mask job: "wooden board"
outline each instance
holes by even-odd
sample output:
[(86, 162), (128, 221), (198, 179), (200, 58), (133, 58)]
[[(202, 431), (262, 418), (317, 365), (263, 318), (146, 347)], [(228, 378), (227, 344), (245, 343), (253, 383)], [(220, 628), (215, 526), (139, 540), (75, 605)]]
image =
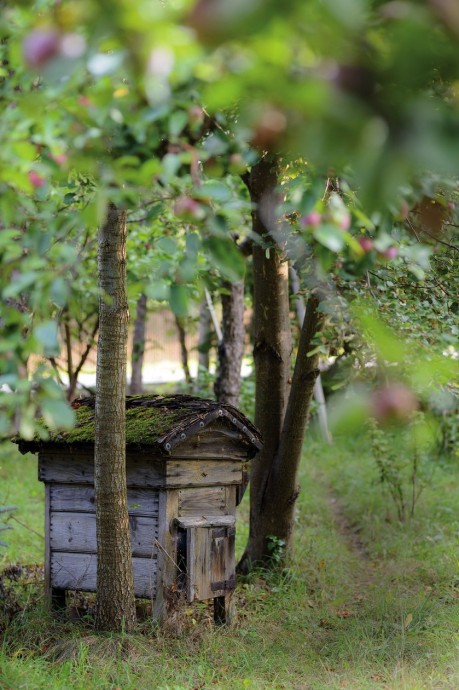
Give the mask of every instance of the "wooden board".
[(153, 608), (153, 618), (156, 620), (165, 620), (168, 614), (168, 600), (170, 591), (175, 585), (177, 574), (177, 569), (176, 562), (177, 556), (176, 531), (173, 526), (173, 519), (178, 515), (178, 491), (174, 490), (162, 490), (159, 495), (159, 535), (158, 540), (161, 546), (158, 550), (157, 592)]
[(221, 486), (217, 487), (204, 487), (184, 489), (179, 489), (179, 516), (224, 515), (228, 513), (226, 487)]
[[(58, 483), (88, 485), (94, 485), (94, 464), (93, 455), (70, 452), (62, 449), (60, 453), (39, 453), (39, 480), (49, 483)], [(164, 486), (164, 460), (153, 458), (145, 454), (128, 454), (127, 463), (127, 483), (129, 487), (150, 488), (156, 488)]]
[(224, 462), (215, 460), (178, 460), (172, 459), (167, 461), (166, 468), (166, 486), (177, 488), (191, 486), (220, 486), (230, 484), (240, 484), (242, 476), (242, 465), (240, 461), (234, 460)]
[(187, 528), (187, 601), (203, 600), (223, 596), (235, 587), (234, 526), (217, 527), (200, 526)]
[[(179, 460), (171, 458), (166, 461), (153, 460), (146, 454), (133, 455), (128, 456), (127, 467), (127, 483), (129, 488), (176, 488), (192, 486), (211, 486), (233, 484), (240, 484), (242, 477), (242, 463), (238, 460)], [(68, 454), (64, 455), (39, 453), (39, 479), (47, 483), (93, 485), (94, 477), (93, 460), (91, 456), (80, 456), (76, 454)]]
[[(51, 512), (49, 530), (50, 547), (52, 551), (72, 552), (89, 554), (97, 552), (96, 531), (96, 513)], [(134, 556), (152, 557), (158, 551), (154, 541), (158, 538), (158, 519), (149, 517), (131, 515), (130, 520), (132, 552)]]
[(172, 457), (177, 458), (190, 458), (217, 459), (221, 461), (236, 459), (243, 461), (248, 460), (253, 454), (253, 449), (244, 443), (246, 439), (243, 435), (236, 432), (223, 433), (215, 430), (204, 429), (202, 432), (178, 444), (171, 451)]
[[(86, 486), (59, 484), (50, 484), (49, 488), (52, 512), (63, 511), (90, 513), (95, 512), (95, 491), (93, 487)], [(130, 488), (128, 491), (128, 510), (130, 515), (141, 515), (154, 517), (158, 517), (159, 492), (151, 489), (142, 489)]]
[[(52, 552), (51, 557), (51, 584), (53, 588), (87, 591), (96, 592), (97, 570), (97, 556), (93, 554), (83, 554)], [(135, 596), (145, 598), (154, 598), (156, 591), (156, 579), (157, 563), (156, 559), (142, 558), (133, 558), (134, 584)]]

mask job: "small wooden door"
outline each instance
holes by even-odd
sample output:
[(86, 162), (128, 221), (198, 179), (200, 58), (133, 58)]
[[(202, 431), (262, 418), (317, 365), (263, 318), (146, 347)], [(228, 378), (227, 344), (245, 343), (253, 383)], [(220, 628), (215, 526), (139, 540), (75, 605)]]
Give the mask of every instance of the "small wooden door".
[(179, 531), (178, 546), (179, 544), (178, 562), (183, 572), (179, 578), (186, 593), (188, 602), (224, 596), (235, 588), (235, 520), (233, 516), (222, 516), (209, 518), (179, 518), (176, 522)]

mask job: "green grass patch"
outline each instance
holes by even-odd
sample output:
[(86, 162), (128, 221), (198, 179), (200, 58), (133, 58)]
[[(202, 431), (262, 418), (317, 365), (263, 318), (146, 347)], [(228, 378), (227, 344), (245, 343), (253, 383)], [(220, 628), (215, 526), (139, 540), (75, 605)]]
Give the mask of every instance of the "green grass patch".
[[(16, 584), (23, 607), (4, 631), (0, 647), (0, 687), (7, 689), (135, 689), (190, 690), (199, 688), (319, 690), (340, 689), (439, 690), (459, 687), (459, 511), (457, 505), (459, 468), (455, 462), (431, 457), (431, 480), (421, 495), (413, 518), (402, 525), (397, 521), (394, 507), (380, 484), (367, 439), (363, 436), (325, 447), (311, 439), (306, 445), (301, 477), (302, 489), (298, 503), (295, 547), (287, 570), (269, 575), (258, 573), (239, 583), (236, 595), (238, 616), (234, 627), (216, 630), (211, 621), (211, 608), (205, 604), (187, 608), (163, 630), (148, 621), (140, 622), (137, 635), (96, 635), (86, 620), (52, 617), (44, 610), (40, 582)], [(42, 488), (36, 479), (36, 459), (4, 452), (1, 471), (2, 487), (8, 487), (7, 501), (19, 506), (17, 517), (40, 531), (42, 523)], [(3, 563), (41, 561), (42, 540), (14, 523), (14, 530), (7, 534), (10, 546), (3, 556)], [(248, 503), (244, 500), (238, 522), (238, 550), (240, 554), (247, 531)]]

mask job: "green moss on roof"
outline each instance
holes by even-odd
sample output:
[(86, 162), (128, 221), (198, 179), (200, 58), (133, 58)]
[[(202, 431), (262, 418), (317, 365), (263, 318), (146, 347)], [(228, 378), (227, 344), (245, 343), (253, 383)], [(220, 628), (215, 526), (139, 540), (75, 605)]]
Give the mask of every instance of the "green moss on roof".
[[(182, 420), (188, 415), (186, 409), (178, 410), (170, 410), (165, 407), (157, 408), (146, 406), (137, 406), (126, 409), (126, 445), (151, 445), (156, 443), (159, 439), (170, 431)], [(51, 434), (50, 441), (64, 441), (69, 444), (94, 442), (95, 436), (95, 409), (82, 405), (75, 410), (76, 416), (76, 426), (68, 432), (55, 432)]]
[[(242, 432), (240, 441), (248, 446), (252, 446), (254, 452), (261, 447), (262, 443), (259, 432), (244, 415), (231, 406), (190, 396), (180, 395), (168, 396), (134, 396), (126, 398), (126, 445), (131, 446), (155, 446), (162, 452), (168, 453), (176, 444), (197, 433), (218, 417), (223, 417)], [(30, 450), (35, 451), (47, 443), (56, 443), (70, 445), (83, 445), (95, 443), (95, 398), (86, 398), (74, 402), (72, 406), (76, 416), (76, 426), (69, 431), (59, 431), (49, 430), (49, 439), (45, 442), (38, 436), (30, 442), (17, 439), (21, 450), (25, 452)]]

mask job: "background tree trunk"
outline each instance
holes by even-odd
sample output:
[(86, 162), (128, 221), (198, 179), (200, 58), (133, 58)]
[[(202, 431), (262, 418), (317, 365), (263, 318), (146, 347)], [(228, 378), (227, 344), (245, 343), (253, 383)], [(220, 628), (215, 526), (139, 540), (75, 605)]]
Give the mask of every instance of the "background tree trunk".
[(142, 372), (145, 349), (145, 341), (147, 310), (147, 295), (141, 294), (137, 302), (136, 309), (136, 316), (134, 324), (131, 359), (131, 378), (129, 391), (131, 395), (139, 395), (143, 393)]
[(136, 621), (130, 534), (127, 501), (126, 477), (125, 406), (128, 323), (129, 318), (126, 285), (126, 213), (109, 204), (106, 222), (99, 232), (98, 264), (100, 299), (100, 314), (96, 385), (95, 474), (97, 536), (97, 597), (96, 628), (100, 630), (122, 631), (131, 629)]
[(175, 320), (178, 333), (181, 353), (182, 368), (183, 368), (185, 379), (187, 384), (192, 384), (192, 379), (189, 367), (188, 349), (186, 343), (186, 331), (182, 319), (175, 314)]
[(237, 407), (239, 403), (239, 399), (241, 383), (241, 369), (244, 347), (244, 337), (245, 333), (243, 320), (244, 314), (244, 280), (236, 283), (224, 282), (223, 287), (224, 291), (221, 296), (222, 308), (222, 330), (223, 338), (218, 347), (218, 374), (214, 387), (216, 397), (219, 402), (230, 404)]
[(198, 370), (203, 369), (209, 372), (210, 358), (211, 330), (210, 331), (211, 315), (205, 298), (201, 303), (199, 312), (198, 333)]
[(264, 513), (266, 506), (263, 499), (270, 470), (278, 449), (288, 394), (290, 370), (291, 340), (289, 312), (288, 264), (283, 258), (270, 233), (277, 221), (276, 210), (278, 204), (277, 181), (277, 163), (264, 157), (252, 169), (249, 175), (245, 178), (252, 202), (256, 205), (252, 213), (253, 229), (260, 239), (253, 244), (254, 320), (254, 356), (256, 385), (255, 422), (264, 437), (264, 446), (252, 462), (250, 474), (250, 526), (248, 543), (239, 565), (239, 571), (248, 571), (253, 563), (266, 560), (268, 543), (266, 538), (271, 532), (264, 530)]

